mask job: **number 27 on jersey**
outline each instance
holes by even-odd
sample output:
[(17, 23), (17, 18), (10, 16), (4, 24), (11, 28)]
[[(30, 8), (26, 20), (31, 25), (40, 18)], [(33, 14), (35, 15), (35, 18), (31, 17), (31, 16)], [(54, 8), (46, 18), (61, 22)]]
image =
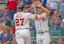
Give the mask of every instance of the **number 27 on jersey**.
[(24, 18), (16, 18), (15, 21), (16, 26), (23, 26), (24, 20)]

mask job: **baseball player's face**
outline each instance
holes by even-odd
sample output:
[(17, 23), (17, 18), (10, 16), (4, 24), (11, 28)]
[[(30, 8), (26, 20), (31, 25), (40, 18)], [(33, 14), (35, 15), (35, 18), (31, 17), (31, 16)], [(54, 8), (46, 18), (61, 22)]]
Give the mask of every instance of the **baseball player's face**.
[(24, 13), (26, 9), (24, 7), (23, 11)]
[(39, 14), (42, 14), (43, 11), (42, 10), (40, 7), (37, 7), (37, 10)]

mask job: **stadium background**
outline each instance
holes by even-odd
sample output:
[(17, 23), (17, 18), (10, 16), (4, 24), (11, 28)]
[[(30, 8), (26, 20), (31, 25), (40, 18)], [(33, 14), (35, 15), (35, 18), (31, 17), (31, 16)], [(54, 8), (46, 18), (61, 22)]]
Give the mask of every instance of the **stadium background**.
[[(57, 41), (58, 44), (59, 44), (61, 38), (64, 39), (64, 27), (59, 30), (58, 29), (56, 30), (53, 29), (52, 24), (52, 20), (50, 16), (49, 21), (49, 28), (51, 37), (51, 41), (54, 41), (52, 40)], [(35, 35), (36, 37), (36, 30), (35, 32), (34, 22), (31, 20), (30, 24), (32, 28), (30, 31), (31, 33), (32, 39), (32, 43), (35, 44), (36, 44), (35, 39), (36, 41)], [(0, 0), (0, 9), (4, 9), (4, 8), (6, 5), (7, 0)], [(64, 12), (63, 11), (59, 13), (61, 13), (62, 20), (63, 18), (64, 20)], [(11, 30), (14, 24), (14, 21), (12, 19), (11, 23), (12, 27), (9, 29)], [(64, 8), (62, 8), (58, 10), (63, 10)], [(20, 2), (20, 1), (19, 0), (19, 2)], [(13, 43), (12, 42), (12, 44), (13, 44)]]

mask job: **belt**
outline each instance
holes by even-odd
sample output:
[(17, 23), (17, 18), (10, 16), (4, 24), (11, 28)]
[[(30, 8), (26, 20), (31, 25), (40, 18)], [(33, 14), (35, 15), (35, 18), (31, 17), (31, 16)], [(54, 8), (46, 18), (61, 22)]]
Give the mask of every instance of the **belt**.
[(19, 28), (15, 30), (21, 30), (28, 29), (30, 28)]
[(47, 31), (43, 32), (38, 32), (38, 34), (41, 34), (49, 32)]

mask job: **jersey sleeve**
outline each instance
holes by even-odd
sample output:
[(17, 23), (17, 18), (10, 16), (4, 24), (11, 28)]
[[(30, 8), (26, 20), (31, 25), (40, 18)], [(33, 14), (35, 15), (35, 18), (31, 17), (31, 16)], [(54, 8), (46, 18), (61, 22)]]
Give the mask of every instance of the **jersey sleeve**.
[(28, 15), (29, 20), (30, 19), (34, 19), (34, 15), (30, 13)]

